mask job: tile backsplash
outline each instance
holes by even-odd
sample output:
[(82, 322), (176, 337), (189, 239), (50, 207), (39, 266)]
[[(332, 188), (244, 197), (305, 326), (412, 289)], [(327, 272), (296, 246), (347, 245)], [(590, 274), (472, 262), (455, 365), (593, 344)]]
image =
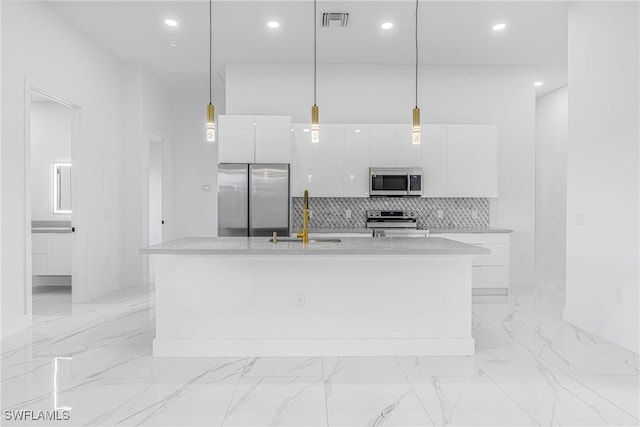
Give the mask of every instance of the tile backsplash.
[[(310, 220), (310, 228), (364, 228), (366, 224), (366, 211), (371, 209), (388, 210), (412, 210), (418, 213), (418, 228), (424, 229), (441, 228), (489, 228), (489, 200), (485, 198), (442, 198), (400, 197), (389, 198), (381, 197), (372, 198), (310, 197), (309, 208), (312, 212), (312, 216)], [(292, 199), (291, 214), (291, 222), (293, 231), (302, 228), (302, 198), (296, 196)], [(439, 209), (443, 211), (443, 218), (439, 219), (437, 214)], [(473, 218), (472, 211), (477, 211), (477, 218)], [(347, 218), (347, 210), (351, 210), (351, 217)]]

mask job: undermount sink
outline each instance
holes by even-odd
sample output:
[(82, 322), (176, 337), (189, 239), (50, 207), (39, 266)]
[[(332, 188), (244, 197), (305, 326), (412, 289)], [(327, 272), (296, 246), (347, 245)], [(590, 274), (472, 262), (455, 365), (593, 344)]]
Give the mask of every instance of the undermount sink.
[[(309, 239), (308, 243), (338, 243), (342, 241), (339, 239), (325, 238), (318, 238), (314, 239)], [(287, 237), (283, 237), (281, 238), (277, 238), (275, 242), (274, 242), (273, 238), (268, 241), (274, 243), (285, 242), (298, 242), (302, 243), (302, 239), (298, 238)]]

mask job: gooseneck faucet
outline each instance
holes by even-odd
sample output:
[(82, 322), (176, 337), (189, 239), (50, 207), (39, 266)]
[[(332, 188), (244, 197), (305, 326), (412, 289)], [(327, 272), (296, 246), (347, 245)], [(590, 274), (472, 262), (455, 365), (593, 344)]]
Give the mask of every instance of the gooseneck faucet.
[(297, 233), (297, 238), (302, 238), (303, 245), (306, 245), (308, 242), (308, 233), (309, 211), (308, 206), (309, 198), (309, 194), (308, 190), (304, 190), (303, 207), (303, 230), (301, 233)]

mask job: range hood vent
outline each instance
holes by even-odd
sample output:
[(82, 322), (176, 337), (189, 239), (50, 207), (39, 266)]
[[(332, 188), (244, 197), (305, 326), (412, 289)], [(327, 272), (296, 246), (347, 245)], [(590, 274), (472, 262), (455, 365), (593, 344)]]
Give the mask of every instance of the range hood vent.
[(348, 23), (349, 13), (341, 12), (325, 12), (322, 16), (322, 27), (346, 27)]

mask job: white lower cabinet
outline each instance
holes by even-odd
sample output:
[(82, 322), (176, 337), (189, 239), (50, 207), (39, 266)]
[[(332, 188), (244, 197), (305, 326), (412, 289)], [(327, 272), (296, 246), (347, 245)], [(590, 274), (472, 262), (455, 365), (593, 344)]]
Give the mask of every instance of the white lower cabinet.
[(32, 233), (32, 274), (40, 276), (68, 276), (72, 274), (71, 259), (71, 233)]
[(431, 237), (441, 237), (486, 248), (491, 250), (491, 254), (475, 255), (472, 262), (472, 287), (475, 294), (490, 294), (505, 295), (509, 294), (510, 280), (510, 233), (488, 233), (431, 233)]

